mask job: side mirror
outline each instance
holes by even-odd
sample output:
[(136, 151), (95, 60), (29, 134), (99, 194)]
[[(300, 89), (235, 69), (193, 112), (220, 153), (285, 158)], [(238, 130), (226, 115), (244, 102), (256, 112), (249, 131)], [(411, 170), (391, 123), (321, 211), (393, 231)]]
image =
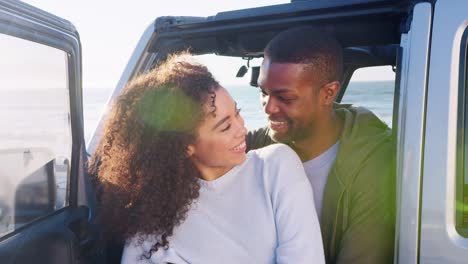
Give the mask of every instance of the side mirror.
[(68, 159), (64, 157), (59, 157), (54, 160), (54, 165), (55, 199), (55, 210), (65, 207), (67, 204), (67, 194), (69, 178), (70, 170), (70, 163)]
[(15, 195), (14, 218), (14, 223), (16, 227), (27, 223), (39, 217), (41, 217), (53, 212), (55, 208), (56, 189), (54, 173), (54, 160), (51, 160), (43, 166), (32, 173), (22, 180), (17, 186)]

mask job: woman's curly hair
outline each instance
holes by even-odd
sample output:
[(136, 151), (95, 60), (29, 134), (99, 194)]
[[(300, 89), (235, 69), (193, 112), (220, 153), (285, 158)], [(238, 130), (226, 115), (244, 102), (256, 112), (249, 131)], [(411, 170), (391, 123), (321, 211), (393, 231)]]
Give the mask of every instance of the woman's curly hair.
[(102, 139), (90, 160), (89, 169), (97, 174), (96, 181), (99, 205), (99, 220), (104, 228), (105, 238), (126, 241), (136, 236), (140, 243), (149, 236), (154, 235), (159, 238), (150, 251), (143, 255), (147, 258), (160, 247), (168, 247), (168, 239), (173, 233), (174, 228), (183, 222), (191, 205), (199, 196), (199, 172), (186, 154), (188, 144), (193, 143), (197, 136), (197, 128), (207, 114), (215, 114), (214, 100), (215, 90), (219, 89), (219, 84), (205, 66), (197, 63), (186, 53), (173, 55), (154, 69), (128, 83), (113, 105), (108, 117)]

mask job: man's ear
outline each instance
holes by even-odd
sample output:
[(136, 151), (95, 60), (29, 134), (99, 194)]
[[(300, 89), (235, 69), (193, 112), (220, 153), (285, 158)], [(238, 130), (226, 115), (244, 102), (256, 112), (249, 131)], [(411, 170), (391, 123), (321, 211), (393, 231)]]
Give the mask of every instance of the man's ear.
[(195, 151), (195, 147), (191, 144), (189, 144), (186, 149), (186, 156), (187, 158), (191, 157), (194, 153)]
[(323, 104), (326, 105), (332, 105), (340, 89), (340, 84), (338, 81), (335, 81), (328, 83), (323, 86), (322, 87), (320, 93), (321, 93), (321, 97), (323, 100)]

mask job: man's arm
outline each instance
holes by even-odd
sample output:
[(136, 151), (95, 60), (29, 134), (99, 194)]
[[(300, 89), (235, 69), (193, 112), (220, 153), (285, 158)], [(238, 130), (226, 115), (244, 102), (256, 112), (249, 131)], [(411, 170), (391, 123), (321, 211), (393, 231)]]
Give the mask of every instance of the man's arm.
[(350, 191), (350, 206), (348, 227), (344, 230), (336, 263), (393, 263), (395, 226), (395, 207), (396, 201), (395, 194), (396, 190), (395, 181), (395, 167), (393, 147), (391, 143), (387, 142), (365, 162), (360, 170)]
[(255, 130), (251, 130), (247, 133), (246, 138), (246, 142), (247, 148), (246, 152), (256, 149), (264, 147), (274, 143), (276, 142), (272, 141), (268, 134), (269, 133), (269, 129), (268, 127), (264, 127)]

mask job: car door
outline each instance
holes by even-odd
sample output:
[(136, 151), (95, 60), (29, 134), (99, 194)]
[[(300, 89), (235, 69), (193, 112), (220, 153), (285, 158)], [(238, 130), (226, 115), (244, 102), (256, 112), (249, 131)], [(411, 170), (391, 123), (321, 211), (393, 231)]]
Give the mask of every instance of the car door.
[(87, 204), (87, 191), (85, 190), (83, 165), (86, 157), (84, 149), (81, 89), (81, 50), (78, 33), (71, 23), (28, 5), (18, 1), (5, 0), (0, 2), (0, 263), (84, 263), (93, 261), (94, 232), (91, 228), (92, 216), (90, 207), (82, 204)]
[(468, 255), (468, 188), (467, 130), (467, 91), (468, 11), (468, 2), (461, 0), (440, 0), (435, 3), (431, 41), (427, 99), (426, 123), (424, 139), (424, 158), (422, 167), (423, 175), (421, 202), (420, 239), (419, 263), (467, 263)]

